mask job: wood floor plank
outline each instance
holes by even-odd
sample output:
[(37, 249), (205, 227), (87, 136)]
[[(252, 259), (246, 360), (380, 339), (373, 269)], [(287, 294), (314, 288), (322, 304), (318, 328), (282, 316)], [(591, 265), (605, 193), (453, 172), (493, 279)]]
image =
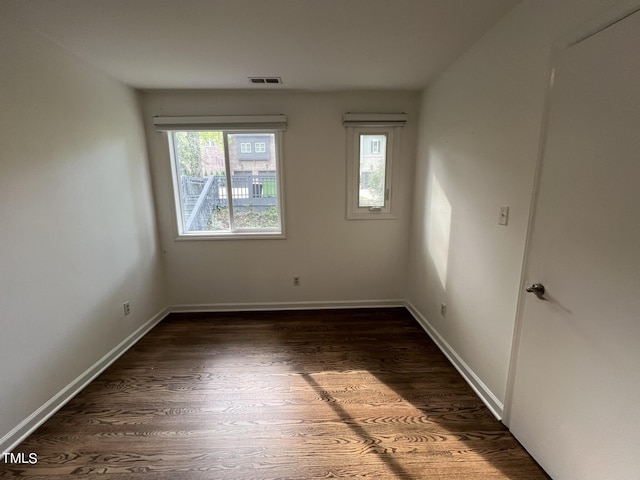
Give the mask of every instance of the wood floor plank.
[(232, 479), (237, 480), (356, 478), (381, 479), (503, 479), (536, 480), (548, 478), (500, 422), (496, 420), (405, 309), (348, 310), (195, 314), (172, 314), (14, 450), (39, 455), (37, 464), (0, 464), (0, 478), (16, 476), (41, 479), (166, 480)]

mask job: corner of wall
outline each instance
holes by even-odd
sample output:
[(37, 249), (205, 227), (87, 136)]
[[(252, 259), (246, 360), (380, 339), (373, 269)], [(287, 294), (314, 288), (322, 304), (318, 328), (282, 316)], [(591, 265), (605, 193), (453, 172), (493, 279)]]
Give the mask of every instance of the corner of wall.
[(473, 370), (451, 346), (446, 341), (420, 311), (408, 300), (406, 306), (408, 310), (456, 369), (473, 390), (497, 419), (502, 420), (504, 409), (504, 405), (497, 397)]

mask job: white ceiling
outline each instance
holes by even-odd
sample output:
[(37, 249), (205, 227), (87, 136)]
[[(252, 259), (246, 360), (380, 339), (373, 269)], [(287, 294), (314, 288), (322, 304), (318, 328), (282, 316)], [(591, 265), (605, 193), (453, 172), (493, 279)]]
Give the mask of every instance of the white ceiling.
[(78, 56), (127, 84), (143, 89), (160, 88), (266, 88), (251, 86), (247, 76), (281, 76), (285, 84), (268, 88), (323, 90), (376, 89), (420, 89), (469, 47), (520, 0), (9, 0), (4, 5), (24, 23)]

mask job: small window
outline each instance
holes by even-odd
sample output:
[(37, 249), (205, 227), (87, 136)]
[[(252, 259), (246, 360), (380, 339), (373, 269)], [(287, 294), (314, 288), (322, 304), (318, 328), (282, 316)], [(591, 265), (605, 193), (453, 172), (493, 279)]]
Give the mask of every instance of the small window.
[(394, 127), (360, 127), (358, 128), (349, 128), (348, 194), (348, 205), (347, 218), (354, 219), (394, 218), (392, 213), (391, 202), (392, 178), (392, 159)]
[(265, 153), (266, 151), (266, 143), (264, 142), (256, 142), (255, 145), (255, 152), (258, 153)]
[[(388, 196), (387, 175), (387, 160), (386, 149), (380, 151), (380, 145), (386, 145), (386, 134), (377, 134), (373, 135), (361, 133), (359, 134), (360, 146), (358, 158), (359, 175), (358, 190), (358, 208), (365, 207), (384, 208), (387, 194)], [(373, 150), (372, 146), (377, 146), (377, 150)], [(367, 150), (367, 146), (372, 147)]]
[(393, 196), (394, 183), (392, 178), (394, 157), (398, 157), (398, 151), (401, 128), (407, 123), (407, 113), (352, 113), (343, 114), (343, 123), (347, 131), (347, 219), (394, 219)]
[[(179, 238), (203, 237), (228, 238), (244, 236), (283, 236), (282, 208), (282, 190), (280, 182), (279, 147), (280, 131), (256, 131), (249, 134), (223, 130), (196, 130), (192, 131), (169, 131)], [(255, 143), (245, 141), (248, 134), (267, 139), (262, 145), (272, 144), (277, 147), (266, 158), (269, 175), (245, 168), (238, 154), (252, 148)]]
[(252, 153), (252, 147), (251, 143), (243, 142), (244, 143), (240, 143), (240, 147), (241, 153), (246, 154)]

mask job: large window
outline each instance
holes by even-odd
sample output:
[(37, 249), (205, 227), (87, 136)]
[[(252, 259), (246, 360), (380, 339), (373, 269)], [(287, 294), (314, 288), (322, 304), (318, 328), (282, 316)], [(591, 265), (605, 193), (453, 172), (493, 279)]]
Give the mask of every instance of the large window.
[(348, 145), (347, 150), (347, 189), (347, 219), (386, 219), (395, 218), (392, 203), (393, 177), (393, 158), (397, 148), (400, 127), (406, 122), (406, 114), (345, 114), (343, 119), (347, 130)]
[[(172, 165), (178, 234), (182, 238), (283, 237), (282, 191), (280, 159), (281, 128), (257, 128), (261, 125), (252, 124), (243, 128), (243, 124), (234, 125), (230, 128), (221, 128), (213, 122), (210, 128), (191, 128), (188, 121), (183, 125), (171, 126), (161, 125), (158, 129), (168, 132)], [(255, 150), (255, 139), (264, 145), (264, 150), (255, 161), (247, 161), (243, 156)], [(267, 145), (274, 146), (268, 150)]]

